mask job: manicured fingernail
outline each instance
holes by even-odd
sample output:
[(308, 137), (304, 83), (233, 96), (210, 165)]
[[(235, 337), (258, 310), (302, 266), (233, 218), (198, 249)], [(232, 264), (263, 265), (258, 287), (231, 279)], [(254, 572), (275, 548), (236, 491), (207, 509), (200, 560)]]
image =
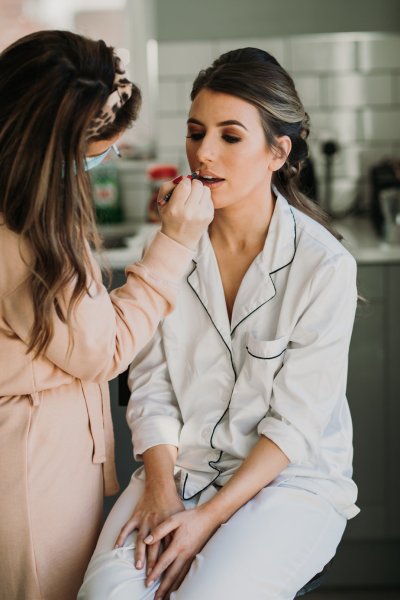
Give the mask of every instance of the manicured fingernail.
[(158, 202), (159, 206), (164, 206), (166, 203), (164, 199), (160, 199)]
[(147, 584), (147, 587), (151, 587), (154, 583), (154, 580), (150, 580)]
[(143, 543), (151, 543), (153, 541), (153, 537), (152, 535), (148, 535), (143, 541), (145, 542)]
[(182, 182), (183, 176), (179, 176), (177, 177), (174, 179), (173, 178), (173, 183), (176, 184), (178, 184), (181, 180)]
[(142, 569), (142, 563), (139, 559), (136, 563), (136, 569), (138, 569), (138, 570)]

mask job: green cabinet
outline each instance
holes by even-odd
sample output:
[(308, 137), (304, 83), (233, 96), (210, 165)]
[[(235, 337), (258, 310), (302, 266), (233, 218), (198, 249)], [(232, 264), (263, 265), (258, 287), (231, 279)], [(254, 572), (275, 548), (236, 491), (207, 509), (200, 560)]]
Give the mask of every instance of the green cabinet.
[(386, 319), (387, 343), (387, 354), (386, 358), (388, 379), (387, 383), (388, 399), (385, 417), (387, 421), (387, 439), (388, 481), (387, 496), (388, 500), (387, 517), (387, 536), (393, 539), (400, 540), (400, 408), (400, 265), (387, 266), (387, 315)]
[(400, 586), (400, 571), (398, 567), (400, 555), (400, 513), (399, 509), (400, 487), (400, 437), (399, 433), (400, 423), (400, 264), (370, 264), (358, 266), (358, 286), (360, 295), (365, 297), (366, 302), (359, 305), (354, 327), (350, 350), (347, 394), (353, 421), (354, 441), (354, 478), (359, 488), (358, 504), (361, 510), (360, 514), (350, 521), (338, 550), (334, 566), (326, 582), (327, 586)]
[(386, 337), (387, 337), (385, 296), (386, 278), (386, 267), (378, 266), (361, 266), (358, 270), (358, 287), (360, 296), (365, 297), (365, 304), (361, 301), (357, 310), (350, 349), (347, 394), (353, 421), (354, 449), (354, 478), (359, 488), (358, 504), (362, 512), (349, 523), (346, 537), (354, 539), (367, 539), (384, 537), (386, 532), (385, 511), (387, 476), (385, 462), (385, 430), (387, 426), (386, 411), (388, 397), (387, 390), (386, 361)]

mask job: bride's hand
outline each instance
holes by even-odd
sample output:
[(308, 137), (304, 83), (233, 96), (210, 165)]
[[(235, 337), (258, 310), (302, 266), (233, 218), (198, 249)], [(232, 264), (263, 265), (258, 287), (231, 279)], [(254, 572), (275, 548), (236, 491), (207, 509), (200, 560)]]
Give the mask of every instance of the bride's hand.
[(184, 510), (184, 506), (177, 492), (165, 489), (161, 490), (147, 483), (146, 482), (145, 490), (141, 498), (134, 509), (132, 515), (122, 528), (116, 541), (116, 548), (123, 545), (127, 537), (132, 531), (137, 530), (136, 546), (134, 557), (134, 563), (137, 569), (143, 569), (147, 557), (147, 565), (146, 572), (148, 575), (156, 562), (159, 553), (160, 543), (156, 543), (150, 546), (146, 546), (143, 541), (150, 532), (166, 519), (177, 512)]
[(219, 526), (219, 524), (208, 509), (206, 503), (199, 507), (176, 513), (152, 530), (145, 542), (150, 548), (154, 545), (159, 547), (160, 541), (168, 535), (172, 538), (168, 546), (161, 554), (146, 581), (146, 585), (150, 586), (162, 575), (162, 579), (154, 600), (167, 600), (171, 592), (178, 589), (188, 571), (193, 560), (213, 534)]

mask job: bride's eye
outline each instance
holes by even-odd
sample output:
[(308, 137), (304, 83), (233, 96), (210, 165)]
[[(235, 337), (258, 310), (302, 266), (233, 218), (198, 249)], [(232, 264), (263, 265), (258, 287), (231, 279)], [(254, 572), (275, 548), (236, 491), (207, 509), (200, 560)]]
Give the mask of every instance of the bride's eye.
[(237, 136), (227, 134), (223, 134), (223, 139), (227, 142), (231, 144), (236, 143), (241, 141), (241, 139)]
[(203, 138), (205, 134), (203, 133), (205, 132), (191, 132), (189, 131), (186, 136), (188, 139), (192, 139), (196, 141), (197, 141)]

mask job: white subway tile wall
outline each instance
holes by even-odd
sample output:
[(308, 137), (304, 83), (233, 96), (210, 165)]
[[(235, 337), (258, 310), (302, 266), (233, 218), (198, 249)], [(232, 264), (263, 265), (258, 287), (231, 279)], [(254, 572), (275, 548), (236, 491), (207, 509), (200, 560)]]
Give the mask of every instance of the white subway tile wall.
[(296, 72), (322, 73), (351, 71), (355, 69), (356, 59), (356, 54), (354, 42), (344, 39), (332, 40), (324, 39), (317, 36), (305, 36), (302, 39), (298, 38), (288, 41), (289, 59), (286, 68), (291, 71)]
[(184, 150), (186, 131), (185, 115), (180, 116), (160, 116), (159, 121), (158, 136), (160, 145), (164, 150), (169, 149), (180, 151), (182, 149)]
[(376, 36), (369, 40), (365, 40), (358, 42), (359, 46), (359, 65), (361, 70), (368, 71), (377, 69), (382, 70), (387, 70), (392, 69), (399, 70), (400, 52), (400, 36), (392, 35), (388, 35), (380, 38)]
[(342, 75), (335, 75), (322, 79), (322, 104), (330, 108), (343, 107), (348, 107), (361, 108), (366, 105), (372, 106), (379, 105), (390, 105), (392, 101), (392, 78), (390, 73), (386, 74), (375, 74), (347, 73)]
[(216, 53), (215, 57), (231, 50), (246, 47), (258, 48), (268, 52), (274, 56), (278, 61), (284, 64), (287, 64), (288, 55), (287, 54), (287, 45), (285, 40), (279, 39), (250, 38), (248, 39), (239, 39), (225, 40), (214, 43)]
[(159, 159), (173, 162), (183, 169), (187, 168), (185, 153), (185, 123), (190, 105), (190, 93), (193, 80), (200, 69), (208, 67), (214, 59), (222, 53), (237, 48), (251, 46), (266, 50), (277, 58), (293, 77), (299, 94), (311, 119), (310, 153), (315, 165), (321, 198), (324, 193), (326, 160), (320, 149), (326, 140), (335, 140), (340, 148), (333, 160), (333, 206), (346, 209), (360, 193), (366, 205), (369, 197), (369, 169), (384, 157), (400, 156), (400, 35), (354, 33), (304, 36), (264, 39), (255, 38), (218, 41), (159, 43), (159, 56), (160, 94), (158, 112), (158, 137)]
[(305, 104), (306, 110), (309, 112), (311, 120), (311, 130), (310, 139), (315, 140), (320, 140), (333, 139), (343, 146), (358, 140), (362, 140), (362, 121), (360, 111), (350, 111), (347, 109), (331, 108), (333, 109), (312, 109)]
[(394, 143), (400, 139), (400, 107), (385, 109), (380, 110), (378, 109), (374, 111), (370, 109), (365, 110), (363, 113), (364, 135), (366, 140), (373, 143), (376, 140), (384, 140), (391, 141)]
[(298, 74), (295, 78), (295, 83), (297, 91), (304, 105), (307, 106), (308, 110), (312, 108), (319, 108), (321, 105), (321, 94), (322, 88), (320, 79), (313, 76)]
[(176, 42), (172, 43), (163, 43), (159, 45), (159, 71), (162, 76), (176, 77), (187, 76), (192, 77), (197, 71), (211, 62), (215, 55), (212, 48), (212, 44), (207, 42), (187, 42), (183, 43)]
[(394, 103), (399, 105), (400, 103), (400, 73), (397, 73), (392, 76), (392, 89), (393, 95), (392, 99)]

